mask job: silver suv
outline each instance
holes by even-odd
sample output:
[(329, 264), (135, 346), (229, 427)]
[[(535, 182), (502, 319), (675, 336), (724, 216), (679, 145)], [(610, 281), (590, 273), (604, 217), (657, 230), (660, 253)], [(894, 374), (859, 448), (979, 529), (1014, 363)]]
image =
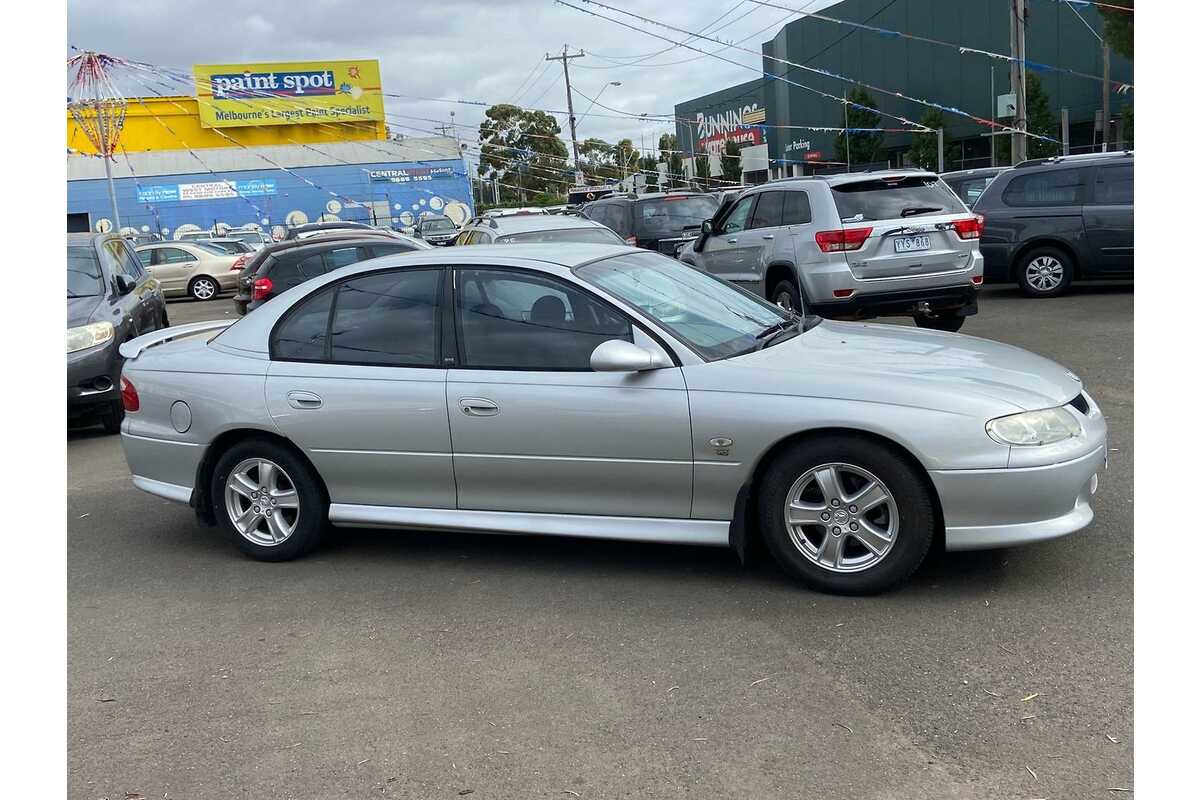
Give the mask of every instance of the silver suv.
[(983, 224), (935, 174), (915, 169), (778, 180), (747, 190), (721, 206), (714, 218), (703, 223), (701, 237), (681, 250), (680, 260), (751, 290), (781, 306), (829, 317), (862, 319), (881, 316), (912, 316), (917, 326), (957, 332), (967, 316), (977, 313), (977, 287), (983, 283), (983, 260), (978, 247)]

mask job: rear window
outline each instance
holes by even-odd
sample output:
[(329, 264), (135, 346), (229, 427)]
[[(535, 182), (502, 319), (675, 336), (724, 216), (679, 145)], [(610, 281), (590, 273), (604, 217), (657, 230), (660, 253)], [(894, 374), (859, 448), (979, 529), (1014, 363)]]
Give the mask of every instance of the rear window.
[(635, 212), (635, 222), (638, 238), (656, 238), (682, 232), (684, 228), (698, 227), (706, 220), (712, 217), (718, 206), (717, 200), (709, 195), (694, 196), (682, 195), (675, 197), (666, 197), (641, 201), (637, 204)]
[(611, 230), (598, 228), (568, 228), (539, 231), (532, 231), (502, 236), (496, 240), (498, 244), (519, 243), (542, 243), (565, 242), (609, 244), (624, 244), (624, 241)]
[(831, 187), (834, 200), (841, 222), (848, 223), (906, 218), (934, 214), (955, 213), (964, 211), (962, 203), (954, 193), (935, 176), (914, 177), (898, 179), (878, 179), (859, 181)]

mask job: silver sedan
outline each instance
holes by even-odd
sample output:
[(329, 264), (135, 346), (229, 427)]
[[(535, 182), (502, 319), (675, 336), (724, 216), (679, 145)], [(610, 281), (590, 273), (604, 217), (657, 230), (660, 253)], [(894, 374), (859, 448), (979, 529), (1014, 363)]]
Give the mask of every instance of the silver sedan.
[(251, 557), (279, 562), (311, 551), (330, 524), (383, 528), (545, 534), (731, 547), (741, 555), (758, 539), (786, 571), (813, 588), (842, 593), (875, 593), (906, 579), (941, 539), (950, 550), (1016, 545), (1068, 534), (1086, 526), (1106, 453), (1106, 421), (1075, 375), (1049, 360), (1013, 347), (957, 334), (795, 316), (717, 278), (660, 255), (623, 246), (560, 244), (455, 248), (363, 261), (305, 282), (236, 322), (196, 323), (146, 335), (123, 345), (124, 447), (135, 485), (163, 498), (189, 503)]

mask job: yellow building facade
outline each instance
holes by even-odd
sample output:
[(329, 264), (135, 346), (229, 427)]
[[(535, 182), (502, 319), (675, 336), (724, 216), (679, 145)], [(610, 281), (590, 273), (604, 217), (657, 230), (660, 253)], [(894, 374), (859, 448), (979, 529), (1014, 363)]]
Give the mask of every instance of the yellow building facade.
[[(314, 144), (356, 141), (385, 140), (388, 135), (383, 121), (334, 122), (238, 127), (215, 129), (202, 126), (197, 99), (192, 96), (129, 98), (124, 126), (121, 133), (117, 150), (129, 153), (139, 152), (245, 146)], [(94, 155), (97, 151), (67, 110), (67, 147), (73, 150)]]

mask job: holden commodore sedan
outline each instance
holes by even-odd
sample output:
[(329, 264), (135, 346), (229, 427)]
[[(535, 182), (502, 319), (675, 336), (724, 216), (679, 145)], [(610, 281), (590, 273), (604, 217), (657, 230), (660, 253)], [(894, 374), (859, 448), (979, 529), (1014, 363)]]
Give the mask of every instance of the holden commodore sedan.
[(1106, 453), (1105, 419), (1076, 376), (1052, 361), (1013, 347), (957, 334), (798, 316), (666, 256), (622, 246), (559, 244), (457, 248), (373, 259), (336, 270), (293, 288), (237, 322), (197, 323), (143, 336), (122, 345), (123, 445), (136, 487), (193, 506), (201, 520), (219, 525), (245, 554), (267, 561), (289, 560), (312, 550), (330, 524), (380, 528), (539, 534), (731, 547), (743, 556), (757, 538), (788, 573), (811, 587), (838, 593), (876, 593), (908, 578), (936, 542), (952, 550), (1018, 545), (1068, 534), (1087, 526)]

